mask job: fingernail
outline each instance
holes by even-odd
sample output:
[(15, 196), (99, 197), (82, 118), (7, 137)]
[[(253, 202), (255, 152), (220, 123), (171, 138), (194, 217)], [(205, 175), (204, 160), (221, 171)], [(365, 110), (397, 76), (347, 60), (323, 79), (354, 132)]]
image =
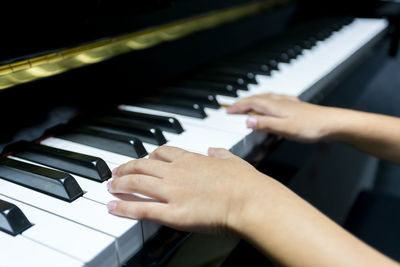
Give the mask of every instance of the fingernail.
[(112, 172), (112, 176), (115, 177), (118, 175), (116, 174), (118, 169), (118, 167), (117, 167), (113, 169)]
[(249, 118), (248, 116), (247, 123), (247, 127), (249, 128), (253, 128), (253, 129), (257, 127), (258, 122), (257, 118), (250, 116)]
[(107, 206), (108, 210), (111, 211), (115, 210), (115, 209), (117, 205), (116, 201), (112, 201), (108, 203)]
[(113, 179), (110, 179), (107, 183), (106, 185), (109, 192), (110, 190), (111, 192), (111, 186)]

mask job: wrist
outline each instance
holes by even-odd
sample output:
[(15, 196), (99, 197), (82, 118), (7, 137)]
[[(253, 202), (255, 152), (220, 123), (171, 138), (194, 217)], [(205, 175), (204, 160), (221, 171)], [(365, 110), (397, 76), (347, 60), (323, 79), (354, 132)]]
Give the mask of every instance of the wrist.
[(273, 190), (282, 185), (275, 180), (265, 175), (259, 173), (255, 175), (254, 179), (251, 179), (252, 183), (247, 184), (245, 188), (242, 187), (233, 199), (227, 218), (227, 228), (232, 232), (247, 240), (252, 239), (253, 232), (251, 232), (257, 228), (257, 223), (264, 221), (263, 217), (267, 215), (270, 208), (266, 207), (272, 202), (269, 200), (273, 199)]
[(331, 142), (346, 142), (346, 138), (350, 135), (356, 125), (359, 121), (357, 114), (357, 112), (350, 110), (338, 108), (327, 108), (325, 116), (326, 118), (326, 122), (323, 128), (321, 135), (321, 140)]

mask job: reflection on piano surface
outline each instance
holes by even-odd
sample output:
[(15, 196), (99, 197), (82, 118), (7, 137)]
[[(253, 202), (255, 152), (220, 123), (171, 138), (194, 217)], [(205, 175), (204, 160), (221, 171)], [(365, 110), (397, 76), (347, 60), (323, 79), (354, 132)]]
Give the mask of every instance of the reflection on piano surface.
[[(8, 132), (2, 136), (3, 157), (0, 159), (0, 266), (117, 266), (128, 262), (132, 265), (160, 264), (167, 254), (187, 237), (186, 233), (175, 232), (168, 237), (159, 232), (160, 225), (111, 216), (105, 206), (114, 197), (105, 190), (112, 169), (127, 161), (145, 157), (161, 145), (176, 146), (205, 155), (208, 147), (223, 147), (244, 158), (268, 137), (245, 128), (246, 115), (227, 115), (224, 108), (241, 98), (267, 92), (294, 95), (307, 101), (318, 101), (351, 68), (361, 61), (382, 40), (388, 27), (387, 21), (379, 18), (355, 18), (350, 15), (296, 20), (298, 6), (290, 1), (222, 1), (205, 7), (194, 1), (198, 15), (214, 7), (214, 11), (203, 16), (215, 17), (247, 6), (246, 12), (228, 13), (232, 16), (238, 14), (234, 23), (233, 18), (194, 29), (184, 26), (202, 22), (196, 17), (191, 21), (189, 15), (183, 23), (174, 24), (176, 36), (165, 36), (165, 32), (146, 30), (154, 36), (148, 46), (170, 41), (152, 49), (128, 53), (114, 48), (101, 50), (119, 37), (50, 52), (48, 45), (39, 51), (28, 50), (11, 58), (4, 58), (0, 66), (3, 110), (15, 111), (14, 117), (4, 118), (4, 125), (9, 122)], [(158, 256), (150, 259), (143, 248), (157, 242), (157, 238), (170, 238), (171, 243), (165, 242)], [(82, 59), (66, 67), (65, 55), (75, 50), (74, 58)], [(41, 69), (41, 75), (19, 80), (18, 77), (29, 77), (17, 72), (23, 70), (32, 74)], [(168, 17), (171, 6), (164, 0), (160, 15)], [(152, 15), (147, 6), (141, 22), (144, 26)], [(132, 45), (136, 32), (119, 39)], [(172, 6), (177, 11), (188, 6), (179, 1)], [(46, 65), (35, 68), (34, 61), (45, 58)], [(98, 59), (88, 60), (88, 54), (101, 54)], [(168, 61), (175, 56), (163, 53), (176, 53), (176, 62)], [(56, 77), (49, 74), (66, 72)], [(38, 77), (50, 76), (46, 79), (35, 80)], [(111, 51), (118, 50), (118, 53), (110, 55)]]

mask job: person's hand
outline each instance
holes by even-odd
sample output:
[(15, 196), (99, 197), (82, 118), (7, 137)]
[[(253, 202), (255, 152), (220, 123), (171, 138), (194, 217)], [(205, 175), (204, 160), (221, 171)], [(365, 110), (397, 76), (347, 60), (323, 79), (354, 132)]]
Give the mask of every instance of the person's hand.
[(265, 131), (282, 136), (288, 139), (306, 142), (316, 142), (324, 139), (328, 139), (333, 132), (333, 128), (338, 125), (334, 123), (338, 118), (339, 109), (324, 107), (304, 102), (294, 97), (274, 94), (264, 94), (253, 96), (240, 100), (226, 110), (231, 114), (243, 114), (250, 113), (247, 123), (247, 127), (257, 130)]
[[(210, 157), (188, 152), (178, 148), (163, 146), (154, 151), (148, 159), (137, 159), (122, 165), (113, 171), (115, 177), (108, 183), (109, 191), (121, 199), (120, 201), (113, 201), (108, 204), (109, 211), (113, 214), (136, 219), (152, 220), (179, 230), (214, 233), (226, 233), (236, 221), (250, 194), (254, 194), (261, 183), (271, 179), (260, 173), (248, 163), (223, 149), (209, 149)], [(140, 201), (132, 193), (141, 194), (153, 198), (152, 200)]]

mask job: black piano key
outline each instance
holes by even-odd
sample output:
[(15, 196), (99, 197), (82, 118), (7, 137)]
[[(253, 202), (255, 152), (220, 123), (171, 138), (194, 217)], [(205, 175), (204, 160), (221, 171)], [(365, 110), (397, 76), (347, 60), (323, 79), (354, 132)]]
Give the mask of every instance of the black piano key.
[(25, 141), (21, 141), (7, 146), (3, 151), (3, 153), (10, 153), (14, 156), (44, 165), (58, 169), (84, 177), (101, 182), (111, 178), (111, 172), (106, 163), (101, 158), (60, 149)]
[(131, 136), (127, 135), (111, 133), (89, 128), (81, 127), (74, 127), (61, 125), (53, 128), (46, 132), (47, 135), (53, 136), (63, 139), (90, 146), (115, 153), (124, 155), (135, 158), (141, 158), (147, 155), (147, 152), (140, 140)]
[(243, 54), (241, 55), (237, 55), (225, 58), (215, 63), (215, 65), (223, 67), (231, 67), (240, 68), (244, 70), (250, 71), (262, 75), (270, 75), (271, 70), (278, 70), (278, 61), (271, 59), (267, 59), (252, 55)]
[(164, 89), (163, 87), (163, 89), (157, 92), (157, 95), (164, 97), (167, 99), (184, 101), (193, 104), (197, 104), (202, 105), (209, 108), (216, 109), (220, 108), (220, 105), (217, 100), (215, 95), (211, 94), (205, 95), (198, 95), (192, 94), (184, 90), (180, 90), (175, 88), (168, 88)]
[(92, 118), (86, 119), (78, 123), (85, 127), (99, 129), (99, 130), (119, 134), (126, 134), (134, 137), (144, 142), (160, 146), (167, 142), (161, 130), (157, 128), (147, 125), (140, 123), (135, 122), (123, 121), (111, 118), (103, 117), (99, 117), (97, 118)]
[[(277, 65), (282, 60), (279, 60), (279, 55), (275, 54), (271, 56), (263, 54), (263, 51), (255, 49), (250, 52), (244, 53), (239, 54), (230, 56), (223, 59), (224, 61), (237, 62), (246, 62), (256, 64), (254, 63), (261, 64), (267, 66), (268, 70), (274, 69), (273, 66), (276, 67), (275, 64)], [(271, 67), (270, 62), (273, 63)]]
[(243, 90), (247, 90), (247, 88), (248, 82), (244, 79), (240, 77), (237, 77), (226, 75), (217, 74), (203, 73), (200, 72), (193, 75), (188, 78), (188, 80), (198, 81), (213, 82), (222, 83), (228, 85), (230, 84), (237, 87), (239, 89)]
[(110, 113), (111, 116), (118, 118), (124, 119), (129, 121), (147, 124), (152, 126), (157, 127), (163, 131), (179, 134), (184, 131), (180, 123), (176, 118), (172, 117), (161, 116), (148, 114), (122, 110), (115, 110)]
[(194, 89), (201, 90), (207, 92), (211, 94), (223, 95), (225, 96), (238, 97), (237, 93), (238, 87), (233, 85), (212, 82), (190, 81), (180, 81), (172, 86), (177, 88), (181, 88), (182, 90), (186, 88), (190, 89)]
[(276, 44), (271, 44), (267, 41), (265, 45), (261, 45), (256, 49), (255, 49), (257, 52), (264, 53), (282, 54), (286, 54), (290, 59), (295, 58), (302, 53), (302, 50), (300, 46), (290, 44), (288, 40), (279, 40), (281, 41), (274, 43)]
[(146, 97), (141, 99), (141, 101), (134, 103), (135, 105), (146, 108), (182, 115), (196, 118), (200, 118), (202, 119), (207, 117), (207, 116), (202, 105), (196, 104), (191, 104), (184, 101), (178, 101), (180, 100), (172, 101), (168, 101), (164, 99), (155, 97)]
[(63, 172), (15, 160), (4, 157), (0, 159), (0, 178), (1, 178), (20, 185), (46, 194), (69, 202), (74, 200), (83, 195), (83, 192), (79, 185), (76, 181), (70, 174)]
[(27, 218), (23, 212), (15, 205), (6, 201), (0, 199), (0, 230), (14, 236), (20, 234), (27, 229), (32, 226), (32, 225)]
[(263, 50), (265, 51), (257, 51), (257, 57), (262, 58), (271, 59), (275, 60), (279, 62), (290, 63), (290, 60), (294, 58), (294, 55), (293, 57), (288, 54), (288, 52), (278, 52), (268, 51), (268, 49)]
[(316, 43), (317, 40), (312, 38), (311, 36), (310, 38), (306, 38), (302, 40), (299, 40), (298, 42), (299, 46), (303, 48), (304, 49), (308, 49), (308, 50), (314, 47)]
[(171, 90), (172, 91), (178, 91), (187, 95), (191, 95), (195, 96), (206, 97), (212, 96), (215, 98), (217, 94), (213, 93), (215, 92), (209, 92), (211, 91), (206, 88), (204, 90), (196, 89), (180, 86), (170, 86), (162, 89), (167, 91)]
[(212, 81), (205, 81), (200, 79), (196, 80), (184, 79), (186, 80), (181, 80), (177, 83), (178, 87), (180, 85), (187, 86), (191, 88), (195, 88), (200, 89), (202, 90), (206, 88), (215, 94), (221, 95), (232, 96), (237, 96), (237, 90), (248, 90), (244, 86), (240, 86), (236, 84)]
[(257, 84), (256, 75), (258, 73), (244, 69), (232, 67), (227, 67), (219, 66), (221, 67), (215, 66), (210, 66), (200, 71), (209, 74), (219, 74), (233, 76), (240, 77), (244, 79), (249, 83), (253, 84)]

